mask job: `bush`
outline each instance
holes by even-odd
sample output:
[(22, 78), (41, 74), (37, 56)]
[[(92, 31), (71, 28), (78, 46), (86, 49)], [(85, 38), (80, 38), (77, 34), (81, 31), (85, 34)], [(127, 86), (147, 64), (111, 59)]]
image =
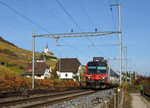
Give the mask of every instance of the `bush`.
[(51, 79), (54, 80), (59, 80), (59, 77), (56, 71), (55, 70), (54, 74)]
[[(4, 75), (0, 77), (0, 92), (6, 91), (9, 92), (16, 91), (20, 91), (32, 89), (31, 86), (32, 88), (32, 82), (31, 78), (21, 77), (15, 76), (15, 78), (12, 76)], [(81, 85), (77, 82), (72, 80), (64, 81), (46, 80), (48, 79), (40, 80), (42, 79), (35, 79), (35, 88), (38, 89), (46, 89), (58, 87), (77, 87)]]
[(74, 81), (79, 81), (79, 76), (75, 75), (77, 76), (73, 76), (73, 78), (76, 80)]

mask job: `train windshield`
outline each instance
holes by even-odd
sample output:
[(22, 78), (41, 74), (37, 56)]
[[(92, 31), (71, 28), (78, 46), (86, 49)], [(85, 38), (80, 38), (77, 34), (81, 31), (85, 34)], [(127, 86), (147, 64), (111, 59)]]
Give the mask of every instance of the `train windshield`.
[(106, 74), (106, 70), (107, 68), (106, 63), (89, 63), (87, 69), (87, 74), (104, 74), (102, 75)]
[(87, 69), (87, 74), (96, 74), (97, 72), (95, 71), (97, 71), (96, 67), (96, 63), (89, 63)]
[(97, 74), (106, 74), (106, 63), (98, 63), (97, 66)]

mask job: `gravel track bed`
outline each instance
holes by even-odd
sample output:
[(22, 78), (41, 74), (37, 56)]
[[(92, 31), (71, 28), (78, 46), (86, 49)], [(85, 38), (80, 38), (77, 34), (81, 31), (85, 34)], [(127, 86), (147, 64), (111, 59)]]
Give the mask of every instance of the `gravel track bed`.
[(114, 92), (114, 90), (112, 89), (108, 90), (106, 90), (100, 91), (96, 93), (84, 96), (78, 97), (78, 98), (67, 101), (62, 102), (54, 105), (48, 106), (45, 107), (48, 108), (104, 108), (104, 107), (108, 102), (109, 104), (110, 99), (112, 99)]
[(28, 98), (17, 98), (14, 100), (4, 100), (0, 102), (0, 106), (4, 106), (2, 107), (6, 106), (17, 105), (15, 104), (29, 103), (30, 102), (31, 103), (33, 101), (40, 101), (45, 100), (49, 98), (60, 97), (64, 95), (73, 94), (81, 92), (84, 92), (86, 90), (69, 90), (71, 91), (57, 92), (53, 93), (39, 96), (40, 95), (34, 95)]

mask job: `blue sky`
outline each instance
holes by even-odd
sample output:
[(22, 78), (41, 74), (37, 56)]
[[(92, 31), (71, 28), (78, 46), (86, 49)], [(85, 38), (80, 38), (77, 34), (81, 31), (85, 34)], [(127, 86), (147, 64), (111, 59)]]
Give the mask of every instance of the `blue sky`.
[[(113, 31), (118, 30), (118, 11), (117, 7), (113, 7), (113, 11), (111, 12), (109, 7), (110, 3), (116, 3), (116, 0), (60, 0), (59, 1), (79, 26), (82, 30), (82, 31), (76, 26), (63, 10), (57, 2), (57, 0), (0, 0), (26, 17), (27, 17), (45, 29), (50, 33), (70, 33), (72, 28), (76, 32), (94, 32), (95, 27), (100, 31)], [(145, 75), (150, 74), (150, 40), (150, 16), (149, 12), (150, 8), (150, 1), (148, 0), (140, 1), (142, 0), (117, 0), (121, 3), (122, 7), (122, 36), (123, 46), (127, 46), (127, 52), (128, 58), (132, 58), (132, 65), (136, 65), (136, 69), (138, 73)], [(61, 48), (57, 48), (55, 39), (43, 38), (36, 38), (36, 51), (42, 52), (46, 46), (46, 43), (48, 43), (50, 51), (52, 51), (58, 58), (61, 50), (61, 57), (76, 57), (85, 65), (89, 61), (91, 61), (94, 56), (103, 56), (106, 58), (119, 58), (119, 46), (105, 46), (89, 47), (93, 42), (95, 45), (110, 44), (119, 44), (119, 34), (114, 35), (110, 35), (99, 37), (77, 38), (71, 38), (59, 39), (59, 44), (62, 45)], [(34, 28), (36, 34), (47, 34), (47, 32), (41, 29), (20, 16), (2, 4), (0, 2), (0, 36), (9, 41), (20, 47), (28, 50), (32, 50), (32, 31)], [(114, 68), (118, 69), (119, 61), (110, 62), (114, 67)], [(122, 57), (125, 58), (125, 50), (123, 49)], [(87, 14), (91, 20), (93, 24), (92, 25), (87, 17)], [(123, 60), (123, 72), (124, 70), (124, 62)], [(133, 70), (135, 70), (135, 66), (132, 66)]]

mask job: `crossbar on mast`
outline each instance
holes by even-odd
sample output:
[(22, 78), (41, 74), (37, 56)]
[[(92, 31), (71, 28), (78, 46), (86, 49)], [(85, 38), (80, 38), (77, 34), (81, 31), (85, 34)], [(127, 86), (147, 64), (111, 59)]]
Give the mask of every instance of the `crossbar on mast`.
[(118, 31), (113, 31), (111, 32), (90, 32), (76, 33), (67, 33), (53, 34), (48, 34), (34, 35), (36, 37), (40, 37), (53, 38), (66, 38), (69, 37), (67, 38), (72, 37), (85, 37), (92, 36), (90, 37), (94, 36), (92, 37), (97, 36), (101, 36), (111, 34), (121, 33)]

